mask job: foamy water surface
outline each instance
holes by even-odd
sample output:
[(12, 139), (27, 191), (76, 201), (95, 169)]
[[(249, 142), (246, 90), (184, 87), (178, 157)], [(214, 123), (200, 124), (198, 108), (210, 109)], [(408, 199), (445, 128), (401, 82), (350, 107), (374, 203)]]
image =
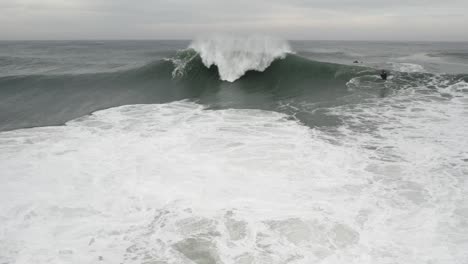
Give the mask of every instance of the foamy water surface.
[(1, 174), (0, 199), (0, 261), (4, 263), (177, 263), (466, 263), (468, 243), (467, 163), (468, 157), (466, 83), (460, 83), (439, 93), (428, 95), (424, 88), (407, 90), (386, 100), (329, 109), (330, 114), (343, 116), (347, 122), (333, 132), (310, 129), (280, 113), (257, 110), (207, 110), (201, 105), (186, 101), (155, 105), (131, 105), (103, 110), (60, 126), (18, 130), (0, 133), (0, 168)]

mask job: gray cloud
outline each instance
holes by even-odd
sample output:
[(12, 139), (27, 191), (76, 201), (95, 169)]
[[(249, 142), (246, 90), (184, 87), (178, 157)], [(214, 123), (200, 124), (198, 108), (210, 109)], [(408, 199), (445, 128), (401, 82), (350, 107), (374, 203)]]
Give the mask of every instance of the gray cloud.
[(290, 39), (322, 39), (433, 40), (468, 40), (468, 35), (459, 30), (468, 24), (468, 1), (454, 0), (445, 1), (423, 0), (394, 0), (390, 1), (360, 0), (317, 0), (313, 1), (299, 0), (282, 1), (278, 0), (240, 0), (234, 1), (212, 0), (142, 0), (138, 1), (124, 0), (0, 0), (0, 39), (167, 39), (180, 38), (189, 39), (201, 34), (216, 33), (257, 33), (273, 35)]

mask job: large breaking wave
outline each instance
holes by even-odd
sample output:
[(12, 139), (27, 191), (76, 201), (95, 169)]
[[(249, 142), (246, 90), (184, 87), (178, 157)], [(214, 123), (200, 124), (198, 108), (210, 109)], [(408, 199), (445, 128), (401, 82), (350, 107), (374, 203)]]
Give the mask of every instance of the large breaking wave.
[[(268, 110), (274, 110), (286, 100), (293, 98), (313, 104), (344, 103), (336, 99), (355, 93), (354, 84), (359, 83), (359, 90), (365, 90), (371, 96), (384, 96), (390, 91), (408, 83), (424, 86), (433, 74), (413, 72), (392, 72), (391, 80), (385, 84), (379, 80), (376, 69), (364, 67), (314, 61), (292, 53), (287, 42), (267, 38), (253, 37), (243, 39), (231, 37), (225, 38), (218, 37), (209, 39), (199, 39), (192, 42), (187, 49), (178, 51), (164, 60), (157, 60), (141, 67), (112, 72), (85, 74), (29, 75), (5, 76), (0, 78), (0, 130), (8, 130), (27, 127), (47, 125), (57, 125), (101, 109), (128, 104), (149, 103), (164, 103), (186, 99), (191, 99), (220, 108), (258, 108)], [(468, 78), (464, 75), (441, 76), (449, 85)], [(306, 124), (314, 123), (299, 117)]]

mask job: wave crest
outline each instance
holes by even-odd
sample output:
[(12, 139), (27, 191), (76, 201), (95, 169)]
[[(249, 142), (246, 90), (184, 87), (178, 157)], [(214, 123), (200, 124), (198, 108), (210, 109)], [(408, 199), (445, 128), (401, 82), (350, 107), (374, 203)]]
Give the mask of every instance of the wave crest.
[(218, 67), (220, 78), (225, 81), (233, 82), (242, 76), (249, 70), (264, 71), (274, 60), (285, 57), (287, 53), (291, 53), (292, 51), (287, 41), (276, 39), (271, 37), (261, 36), (249, 36), (245, 37), (225, 36), (214, 36), (207, 38), (200, 38), (193, 41), (189, 47), (197, 52), (200, 56), (204, 65), (208, 67), (215, 65)]

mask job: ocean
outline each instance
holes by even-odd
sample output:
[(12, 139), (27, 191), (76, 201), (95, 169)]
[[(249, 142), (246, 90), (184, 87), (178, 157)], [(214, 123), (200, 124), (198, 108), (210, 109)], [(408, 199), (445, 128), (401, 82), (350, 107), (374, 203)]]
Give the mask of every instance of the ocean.
[[(468, 43), (430, 42), (300, 41), (289, 41), (263, 36), (211, 36), (188, 41), (0, 41), (0, 263), (134, 263), (157, 264), (188, 263), (205, 264), (224, 263), (249, 264), (284, 263), (467, 264), (468, 257)], [(381, 69), (389, 72), (387, 81), (380, 78)]]

